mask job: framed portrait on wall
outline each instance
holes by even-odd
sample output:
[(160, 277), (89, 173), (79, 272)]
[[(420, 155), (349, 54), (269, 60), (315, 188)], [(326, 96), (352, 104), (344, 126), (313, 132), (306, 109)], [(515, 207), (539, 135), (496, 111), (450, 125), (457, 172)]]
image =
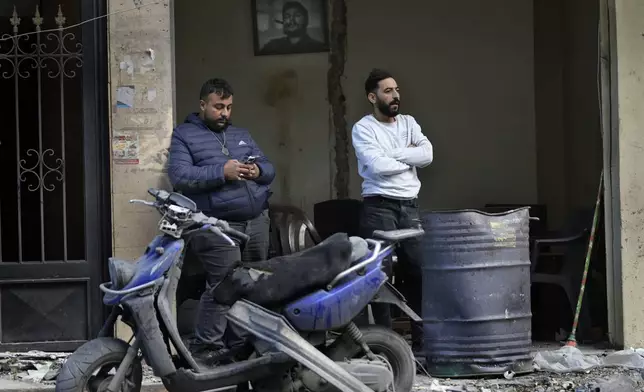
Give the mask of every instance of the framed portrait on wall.
[(327, 0), (251, 0), (252, 16), (253, 20), (254, 52), (256, 56), (269, 55), (279, 55), (313, 53), (327, 52), (329, 48), (327, 11)]

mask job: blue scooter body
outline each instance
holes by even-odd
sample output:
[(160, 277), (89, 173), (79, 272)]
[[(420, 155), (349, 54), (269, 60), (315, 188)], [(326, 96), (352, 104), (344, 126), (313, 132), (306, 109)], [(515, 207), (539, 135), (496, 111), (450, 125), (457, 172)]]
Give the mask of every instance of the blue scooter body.
[[(358, 315), (373, 298), (387, 280), (387, 276), (382, 270), (382, 262), (392, 251), (391, 249), (380, 254), (377, 260), (370, 264), (359, 274), (355, 272), (346, 277), (330, 290), (318, 290), (295, 301), (285, 307), (283, 313), (295, 329), (303, 332), (333, 330), (345, 326)], [(162, 278), (173, 265), (179, 262), (183, 254), (185, 243), (183, 239), (175, 239), (166, 235), (159, 235), (148, 245), (144, 253), (135, 263), (135, 274), (128, 284), (118, 291), (125, 292), (133, 290)], [(106, 293), (103, 300), (106, 305), (115, 306), (128, 294)], [(370, 253), (365, 258), (371, 257)]]

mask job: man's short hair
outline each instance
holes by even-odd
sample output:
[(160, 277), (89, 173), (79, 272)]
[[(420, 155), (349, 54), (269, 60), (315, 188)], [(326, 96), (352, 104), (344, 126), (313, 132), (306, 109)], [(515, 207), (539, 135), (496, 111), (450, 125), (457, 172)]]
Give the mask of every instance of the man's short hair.
[(233, 90), (231, 86), (226, 80), (219, 78), (214, 78), (208, 80), (202, 85), (200, 93), (200, 100), (207, 100), (210, 94), (214, 93), (219, 96), (223, 99), (227, 99), (234, 94)]
[(385, 70), (381, 69), (374, 68), (370, 73), (367, 78), (365, 82), (365, 92), (367, 96), (370, 93), (374, 92), (378, 89), (378, 85), (380, 81), (385, 80), (383, 79), (393, 78), (392, 74)]

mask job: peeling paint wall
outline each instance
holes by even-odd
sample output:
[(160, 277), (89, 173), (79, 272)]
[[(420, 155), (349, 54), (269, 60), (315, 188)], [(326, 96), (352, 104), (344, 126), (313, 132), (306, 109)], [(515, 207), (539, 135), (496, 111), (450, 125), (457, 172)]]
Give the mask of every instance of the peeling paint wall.
[[(129, 200), (134, 198), (147, 199), (147, 188), (156, 187), (168, 189), (169, 185), (164, 170), (173, 124), (173, 96), (171, 30), (171, 7), (162, 3), (143, 7), (138, 10), (122, 12), (110, 17), (109, 25), (111, 117), (113, 216), (113, 244), (115, 257), (132, 259), (140, 256), (142, 250), (156, 234), (156, 225), (159, 219), (157, 210), (130, 204)], [(133, 0), (110, 0), (109, 13), (135, 8)]]
[(619, 139), (619, 174), (620, 190), (622, 287), (624, 320), (623, 327), (625, 347), (644, 347), (644, 310), (641, 299), (644, 295), (644, 208), (644, 20), (644, 3), (640, 0), (615, 0), (617, 72)]

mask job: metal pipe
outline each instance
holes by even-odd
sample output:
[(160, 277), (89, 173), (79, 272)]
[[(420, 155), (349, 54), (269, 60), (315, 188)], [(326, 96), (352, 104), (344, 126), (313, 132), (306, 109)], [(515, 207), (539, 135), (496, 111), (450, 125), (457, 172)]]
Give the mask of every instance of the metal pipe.
[(374, 249), (371, 256), (367, 259), (351, 267), (337, 275), (327, 286), (328, 291), (339, 281), (350, 274), (356, 271), (361, 269), (378, 259), (382, 245), (380, 241), (370, 239), (366, 239), (366, 241), (374, 245)]

